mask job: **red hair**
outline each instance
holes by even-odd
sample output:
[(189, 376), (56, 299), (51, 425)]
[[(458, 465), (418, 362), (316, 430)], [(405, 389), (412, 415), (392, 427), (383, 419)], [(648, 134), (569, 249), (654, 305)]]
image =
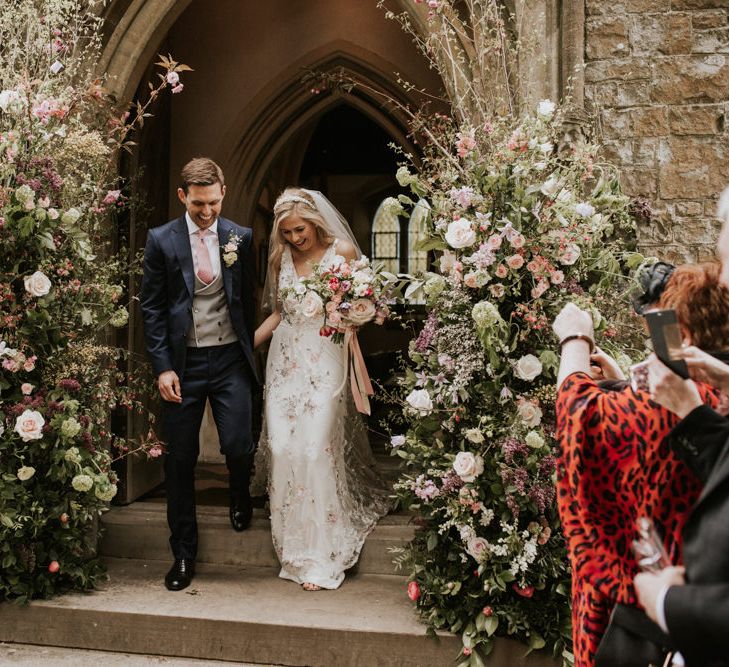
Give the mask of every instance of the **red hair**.
[(720, 351), (729, 350), (729, 289), (719, 282), (721, 266), (717, 261), (695, 265), (682, 265), (677, 267), (670, 277), (656, 307), (662, 309), (674, 309), (684, 335), (690, 336), (691, 344), (707, 351)]

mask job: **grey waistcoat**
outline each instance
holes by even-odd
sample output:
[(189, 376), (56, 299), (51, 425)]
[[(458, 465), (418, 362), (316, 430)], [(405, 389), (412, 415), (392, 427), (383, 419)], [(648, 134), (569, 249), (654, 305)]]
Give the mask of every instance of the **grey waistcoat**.
[(238, 341), (238, 337), (233, 329), (224, 290), (222, 274), (219, 274), (211, 284), (205, 285), (195, 274), (195, 289), (192, 307), (193, 320), (187, 338), (187, 347), (207, 347), (228, 344)]

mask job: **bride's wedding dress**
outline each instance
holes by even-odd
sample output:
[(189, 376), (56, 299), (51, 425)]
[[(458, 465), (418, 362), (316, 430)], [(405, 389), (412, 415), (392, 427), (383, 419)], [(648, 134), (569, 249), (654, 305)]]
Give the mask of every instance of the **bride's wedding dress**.
[[(329, 589), (337, 588), (344, 579), (344, 571), (356, 563), (365, 538), (389, 507), (388, 491), (376, 472), (364, 425), (353, 404), (349, 383), (345, 381), (346, 349), (319, 334), (323, 318), (306, 318), (298, 299), (293, 298), (283, 301), (281, 322), (274, 332), (267, 360), (264, 432), (261, 439), (259, 460), (268, 458), (268, 486), (273, 544), (281, 565), (280, 576), (298, 583), (308, 582)], [(298, 280), (290, 249), (287, 245), (282, 256), (278, 290), (293, 286)], [(326, 251), (321, 263), (330, 263), (336, 258), (336, 241)]]

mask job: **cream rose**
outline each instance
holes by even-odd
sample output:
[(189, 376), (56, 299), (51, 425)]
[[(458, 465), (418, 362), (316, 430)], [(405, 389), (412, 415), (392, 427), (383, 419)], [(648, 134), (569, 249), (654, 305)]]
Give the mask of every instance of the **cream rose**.
[(427, 390), (423, 389), (415, 389), (405, 399), (410, 406), (424, 416), (430, 413), (433, 408), (432, 400)]
[(476, 233), (473, 228), (471, 222), (463, 218), (459, 218), (449, 224), (445, 235), (445, 239), (450, 246), (457, 249), (464, 248), (473, 245), (476, 240)]
[(532, 354), (528, 354), (521, 357), (517, 362), (514, 369), (514, 374), (520, 379), (531, 382), (538, 376), (541, 374), (543, 369), (540, 360)]
[(16, 418), (15, 430), (24, 442), (28, 442), (32, 440), (37, 440), (42, 438), (42, 431), (45, 421), (40, 412), (26, 409), (21, 415)]
[(536, 449), (540, 449), (544, 444), (544, 438), (536, 431), (530, 431), (525, 438), (525, 443), (531, 448)]
[(482, 473), (484, 468), (484, 462), (482, 458), (469, 452), (459, 452), (456, 456), (453, 466), (454, 472), (465, 482), (470, 482), (474, 481), (476, 477)]
[(466, 431), (464, 435), (466, 439), (473, 443), (478, 444), (484, 442), (484, 437), (482, 433), (479, 429), (475, 428), (471, 428)]
[(468, 541), (466, 549), (469, 554), (478, 562), (482, 562), (485, 558), (485, 556), (488, 552), (489, 548), (489, 543), (485, 538), (479, 537), (474, 537)]
[(47, 295), (51, 288), (51, 282), (47, 276), (40, 271), (36, 271), (30, 276), (24, 277), (24, 285), (27, 293), (35, 297), (41, 297)]
[(372, 320), (375, 316), (376, 312), (376, 308), (374, 303), (368, 299), (361, 298), (353, 301), (351, 307), (348, 311), (346, 317), (349, 322), (356, 326), (360, 326)]
[(324, 313), (324, 305), (320, 296), (316, 293), (312, 291), (308, 291), (302, 302), (302, 311), (304, 315), (309, 318), (321, 317)]
[(33, 477), (35, 473), (35, 468), (27, 466), (23, 466), (17, 470), (17, 476), (20, 481), (26, 481)]
[(521, 399), (517, 405), (517, 411), (519, 416), (527, 427), (532, 428), (537, 427), (541, 422), (543, 414), (540, 408), (532, 401)]

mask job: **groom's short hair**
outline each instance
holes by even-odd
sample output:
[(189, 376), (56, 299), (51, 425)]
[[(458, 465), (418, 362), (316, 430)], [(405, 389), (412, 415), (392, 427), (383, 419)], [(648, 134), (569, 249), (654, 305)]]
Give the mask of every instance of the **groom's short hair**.
[(181, 173), (182, 188), (186, 194), (190, 185), (208, 186), (216, 183), (220, 183), (221, 189), (224, 185), (224, 177), (222, 169), (211, 159), (203, 157), (199, 157), (191, 160), (184, 166)]

